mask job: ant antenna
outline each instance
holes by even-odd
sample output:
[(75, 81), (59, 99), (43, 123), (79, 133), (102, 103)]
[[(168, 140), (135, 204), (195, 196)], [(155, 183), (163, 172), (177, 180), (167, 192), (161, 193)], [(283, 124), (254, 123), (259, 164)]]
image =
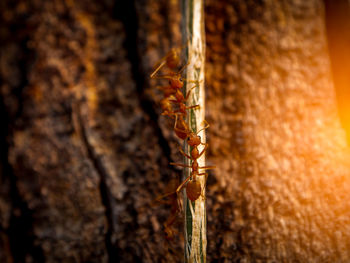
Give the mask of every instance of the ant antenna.
[(166, 63), (165, 59), (154, 71), (150, 76), (150, 78), (153, 78), (156, 74)]
[(201, 132), (201, 131), (206, 129), (210, 127), (210, 124), (205, 120), (202, 121), (204, 122), (206, 126), (205, 126), (198, 131), (197, 132), (196, 134), (199, 135), (197, 134)]

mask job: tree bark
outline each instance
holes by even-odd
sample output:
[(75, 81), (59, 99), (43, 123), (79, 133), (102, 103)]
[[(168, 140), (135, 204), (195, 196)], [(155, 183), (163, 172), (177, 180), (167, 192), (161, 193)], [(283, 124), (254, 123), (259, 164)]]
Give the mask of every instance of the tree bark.
[[(57, 1), (6, 1), (1, 2), (0, 58), (1, 94), (1, 114), (5, 123), (1, 135), (0, 214), (0, 262), (181, 262), (183, 258), (181, 219), (177, 223), (179, 233), (173, 241), (165, 241), (162, 226), (170, 212), (166, 205), (154, 206), (153, 199), (167, 192), (167, 183), (180, 177), (180, 170), (170, 166), (168, 162), (181, 160), (176, 139), (171, 129), (173, 124), (162, 116), (158, 104), (160, 97), (155, 88), (156, 82), (149, 79), (152, 66), (172, 47), (181, 45), (180, 24), (180, 9), (176, 1), (79, 1), (75, 0)], [(209, 148), (207, 160), (218, 167), (209, 176), (207, 185), (208, 223), (208, 262), (348, 262), (350, 247), (349, 167), (345, 133), (340, 125), (335, 94), (331, 78), (325, 28), (324, 6), (322, 1), (271, 1), (207, 0), (206, 7), (207, 64), (206, 71), (208, 135)]]

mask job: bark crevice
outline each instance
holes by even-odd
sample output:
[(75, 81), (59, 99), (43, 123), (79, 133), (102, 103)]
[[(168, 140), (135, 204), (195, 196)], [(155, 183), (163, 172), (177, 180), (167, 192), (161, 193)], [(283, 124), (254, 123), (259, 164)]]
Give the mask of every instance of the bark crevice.
[(104, 167), (100, 159), (94, 150), (93, 146), (89, 143), (87, 131), (80, 111), (80, 106), (76, 107), (73, 107), (73, 114), (75, 114), (79, 127), (77, 127), (79, 130), (81, 140), (86, 152), (87, 158), (89, 159), (93, 166), (100, 179), (100, 183), (99, 187), (102, 203), (105, 208), (105, 214), (107, 221), (107, 231), (105, 235), (105, 243), (108, 256), (108, 263), (116, 262), (117, 258), (117, 251), (114, 247), (112, 240), (113, 230), (114, 232), (113, 225), (112, 196), (108, 187), (107, 182), (108, 173)]
[(140, 42), (138, 36), (138, 19), (135, 1), (118, 1), (114, 8), (114, 14), (122, 23), (125, 30), (125, 37), (124, 48), (127, 53), (127, 58), (131, 65), (131, 71), (134, 82), (135, 81), (138, 99), (142, 110), (149, 118), (148, 120), (154, 129), (155, 135), (157, 136), (159, 144), (162, 148), (164, 155), (169, 162), (171, 159), (171, 151), (168, 140), (164, 136), (162, 130), (157, 122), (159, 114), (156, 113), (153, 103), (149, 98), (145, 92), (145, 90), (149, 89), (149, 81), (147, 81), (148, 75), (143, 71), (143, 67), (141, 65), (142, 58), (139, 52), (145, 48), (139, 45)]

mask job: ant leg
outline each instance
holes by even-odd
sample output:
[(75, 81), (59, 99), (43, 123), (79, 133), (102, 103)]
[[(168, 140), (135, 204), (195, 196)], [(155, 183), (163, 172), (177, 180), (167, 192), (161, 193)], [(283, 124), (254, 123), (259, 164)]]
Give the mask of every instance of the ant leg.
[[(195, 105), (193, 106), (184, 107), (187, 109), (200, 109), (200, 105)], [(180, 103), (176, 100), (168, 100), (175, 103)], [(176, 111), (174, 112), (181, 112), (178, 110)]]
[[(190, 180), (191, 176), (191, 175), (187, 177), (178, 187), (176, 191), (176, 194), (179, 195), (179, 193), (188, 181)], [(181, 207), (181, 202), (178, 198), (178, 206)]]
[[(195, 105), (193, 106), (185, 107), (185, 110), (194, 109), (200, 109), (200, 105)], [(175, 109), (175, 113), (177, 113), (184, 114), (182, 110), (180, 109), (176, 110)]]
[(203, 167), (199, 167), (197, 168), (207, 170), (212, 169), (216, 169), (216, 166), (204, 166)]
[(194, 86), (188, 91), (184, 100), (187, 101), (188, 98), (193, 89), (197, 87), (199, 85), (196, 85)]
[(176, 114), (175, 117), (175, 122), (174, 127), (176, 127), (178, 119), (178, 114)]
[(176, 191), (172, 191), (174, 192), (167, 193), (157, 197), (157, 198), (152, 201), (152, 203), (160, 202), (160, 203), (169, 204), (169, 202), (167, 201), (161, 202), (161, 200), (166, 197), (167, 197), (176, 193)]
[(167, 116), (171, 118), (172, 119), (174, 119), (173, 115), (175, 114), (172, 112), (165, 112), (160, 115), (165, 116)]
[(174, 232), (175, 232), (171, 227), (174, 223), (176, 219), (178, 213), (176, 211), (175, 213), (171, 214), (163, 225), (164, 227), (164, 231), (166, 234), (166, 238), (168, 239), (172, 239), (174, 236)]
[(161, 115), (165, 116), (169, 116), (170, 118), (174, 119), (174, 115), (176, 115), (176, 111), (172, 111), (166, 110), (162, 112)]
[(181, 146), (179, 146), (179, 150), (181, 154), (188, 158), (192, 160), (193, 158), (189, 155), (184, 152), (181, 148)]
[(199, 154), (197, 158), (199, 158), (203, 155), (206, 150), (208, 146), (208, 143), (206, 143), (204, 148), (200, 154)]
[(185, 68), (189, 66), (188, 65), (191, 63), (189, 62), (188, 62), (178, 71), (177, 75), (181, 75)]
[(189, 179), (190, 181), (191, 175), (187, 177), (178, 187), (176, 191), (177, 195), (178, 194), (188, 181)]
[(181, 164), (183, 163), (176, 163), (170, 162), (170, 165), (178, 166), (187, 168), (191, 168), (192, 166)]
[(196, 105), (192, 106), (186, 107), (186, 109), (200, 109), (200, 105)]
[[(177, 132), (188, 134), (189, 133), (188, 128), (186, 129), (188, 130), (184, 129), (181, 129), (177, 128), (178, 116), (180, 114), (176, 114), (175, 118), (174, 131)], [(187, 124), (185, 123), (183, 124), (186, 124), (186, 128), (187, 126)]]
[(182, 81), (185, 81), (189, 83), (195, 83), (197, 87), (198, 86), (199, 86), (200, 83), (204, 81), (202, 80), (198, 81), (200, 80), (192, 80), (185, 78), (181, 78)]

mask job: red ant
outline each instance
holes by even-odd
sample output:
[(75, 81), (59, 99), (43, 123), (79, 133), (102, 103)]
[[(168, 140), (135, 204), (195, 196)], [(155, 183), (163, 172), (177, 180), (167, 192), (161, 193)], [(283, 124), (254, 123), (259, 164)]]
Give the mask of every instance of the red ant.
[(184, 140), (187, 138), (191, 131), (189, 129), (187, 124), (183, 118), (183, 115), (179, 114), (176, 114), (174, 128), (175, 133), (180, 139)]
[(180, 63), (180, 58), (178, 54), (177, 49), (173, 48), (166, 54), (168, 55), (165, 56), (156, 63), (157, 67), (152, 73), (150, 76), (151, 78), (155, 78), (155, 74), (165, 65), (167, 65), (168, 68), (172, 70), (176, 68)]
[[(182, 115), (177, 114), (176, 117), (174, 130), (186, 135), (181, 137), (184, 139), (188, 138), (187, 141), (188, 145), (193, 148), (191, 151), (191, 156), (184, 153), (180, 147), (181, 154), (192, 160), (192, 165), (187, 165), (180, 163), (169, 163), (172, 165), (176, 165), (178, 166), (192, 168), (191, 175), (186, 178), (177, 188), (175, 192), (170, 193), (163, 196), (160, 198), (176, 193), (176, 197), (181, 190), (186, 184), (186, 191), (188, 198), (192, 201), (197, 200), (200, 195), (202, 191), (200, 183), (197, 180), (197, 176), (205, 175), (205, 173), (199, 173), (199, 169), (209, 170), (215, 168), (215, 166), (203, 166), (199, 167), (197, 160), (203, 155), (208, 147), (208, 143), (201, 143), (201, 137), (197, 134), (204, 130), (210, 127), (208, 122), (204, 121), (206, 125), (196, 133), (190, 131), (185, 121), (181, 124), (187, 127), (183, 129), (176, 128), (177, 124), (177, 117), (180, 116), (182, 120)], [(198, 147), (200, 144), (205, 145), (203, 150), (199, 154)]]
[[(184, 119), (182, 114), (176, 114), (174, 128), (174, 130), (176, 134), (180, 139), (184, 140), (191, 137), (196, 136), (196, 134), (191, 131), (188, 126)], [(206, 127), (197, 132), (198, 133), (204, 129), (208, 128), (209, 126), (209, 125), (206, 121)], [(199, 141), (200, 141), (200, 137), (198, 136), (199, 137)]]
[[(183, 79), (181, 75), (183, 71), (189, 64), (189, 62), (182, 67), (177, 73), (172, 72), (168, 75), (156, 76), (156, 74), (165, 64), (171, 70), (175, 69), (180, 63), (180, 58), (178, 54), (177, 49), (174, 48), (169, 51), (167, 55), (160, 60), (158, 67), (154, 70), (150, 76), (151, 78), (162, 79), (169, 79), (169, 86), (159, 87), (164, 93), (164, 97), (161, 101), (160, 104), (163, 111), (162, 115), (167, 115), (171, 117), (176, 113), (181, 113), (186, 117), (186, 110), (189, 109), (199, 108), (199, 105), (196, 105), (188, 107), (185, 104), (185, 103), (189, 97), (190, 93), (196, 86), (192, 87), (187, 93), (185, 97), (181, 91), (183, 85)], [(171, 102), (178, 103), (179, 109), (175, 111), (172, 106)], [(195, 83), (198, 85), (200, 81), (192, 80), (187, 81), (190, 82)]]
[[(176, 191), (177, 195), (180, 192), (183, 187), (186, 187), (186, 193), (188, 198), (192, 201), (196, 201), (202, 193), (201, 183), (197, 180), (197, 176), (207, 175), (205, 174), (207, 173), (199, 173), (199, 169), (209, 170), (210, 169), (215, 169), (215, 166), (205, 166), (199, 167), (197, 160), (193, 157), (186, 154), (181, 150), (181, 153), (192, 160), (192, 165), (186, 165), (178, 163), (171, 163), (169, 164), (188, 168), (192, 168), (191, 174), (179, 185)], [(200, 156), (205, 152), (205, 148), (199, 155)]]
[[(187, 65), (185, 65), (178, 73), (174, 73), (170, 75), (161, 76), (153, 77), (156, 78), (165, 79), (169, 79), (169, 86), (159, 87), (164, 93), (164, 98), (161, 100), (160, 105), (163, 111), (162, 115), (167, 115), (171, 117), (177, 113), (180, 113), (186, 116), (186, 110), (199, 108), (199, 105), (190, 106), (186, 106), (185, 103), (188, 99), (191, 92), (198, 84), (191, 88), (187, 93), (185, 97), (181, 91), (181, 89), (183, 86), (183, 81), (181, 77), (181, 73)], [(177, 103), (179, 108), (176, 110), (173, 109), (172, 103)], [(198, 81), (189, 81), (192, 82), (198, 83)]]
[[(176, 113), (180, 113), (185, 116), (187, 115), (186, 110), (199, 108), (199, 105), (191, 106), (187, 106), (183, 103), (187, 101), (187, 100), (191, 91), (191, 90), (196, 87), (193, 87), (187, 94), (185, 98), (182, 93), (178, 88), (174, 93), (172, 86), (169, 86), (165, 87), (160, 87), (164, 92), (164, 98), (160, 101), (160, 105), (162, 109), (162, 115), (167, 115), (172, 118)], [(173, 103), (178, 103), (178, 109), (174, 110), (172, 102)]]
[(195, 87), (197, 87), (197, 85), (196, 85), (193, 87), (187, 92), (186, 97), (183, 94), (179, 89), (177, 89), (174, 95), (175, 99), (170, 100), (171, 102), (176, 103), (177, 103), (179, 108), (176, 112), (180, 113), (184, 116), (188, 115), (187, 114), (186, 110), (191, 109), (197, 109), (201, 106), (197, 105), (191, 106), (186, 106), (186, 104), (185, 104), (188, 99), (190, 94)]
[[(159, 70), (166, 65), (170, 70), (173, 70), (180, 65), (180, 57), (179, 53), (180, 53), (182, 49), (188, 45), (188, 40), (187, 43), (184, 45), (178, 48), (173, 48), (162, 58), (156, 63), (156, 67), (157, 67), (152, 73), (150, 76), (152, 78), (156, 78), (154, 77)], [(190, 63), (184, 66), (185, 67)]]
[[(178, 180), (174, 178), (168, 183), (168, 184), (166, 188), (170, 190), (169, 193), (163, 195), (156, 198), (153, 202), (158, 202), (167, 204), (171, 205), (171, 210), (170, 214), (167, 219), (163, 225), (164, 227), (164, 231), (166, 234), (166, 239), (172, 240), (176, 232), (172, 227), (174, 224), (176, 220), (177, 216), (181, 210), (181, 204), (179, 200), (178, 201), (178, 196), (176, 192), (176, 190), (178, 186)], [(166, 197), (170, 200), (164, 201), (160, 201), (164, 198)]]
[[(208, 144), (201, 143), (201, 139), (198, 133), (203, 130), (208, 128), (209, 125), (206, 121), (206, 126), (204, 127), (196, 133), (189, 131), (187, 126), (187, 130), (180, 130), (181, 133), (186, 135), (188, 145), (193, 148), (191, 151), (191, 155), (186, 155), (180, 147), (181, 154), (188, 158), (192, 160), (192, 165), (186, 165), (178, 163), (171, 163), (169, 164), (183, 167), (192, 168), (191, 175), (186, 178), (180, 185), (175, 192), (178, 193), (186, 184), (186, 191), (188, 198), (192, 201), (197, 200), (201, 194), (202, 191), (201, 186), (199, 181), (197, 181), (197, 176), (207, 175), (204, 173), (199, 173), (199, 169), (203, 169), (206, 170), (215, 168), (215, 166), (207, 166), (199, 167), (197, 160), (204, 154), (208, 146)], [(198, 147), (200, 144), (205, 145), (204, 149), (199, 153)]]

